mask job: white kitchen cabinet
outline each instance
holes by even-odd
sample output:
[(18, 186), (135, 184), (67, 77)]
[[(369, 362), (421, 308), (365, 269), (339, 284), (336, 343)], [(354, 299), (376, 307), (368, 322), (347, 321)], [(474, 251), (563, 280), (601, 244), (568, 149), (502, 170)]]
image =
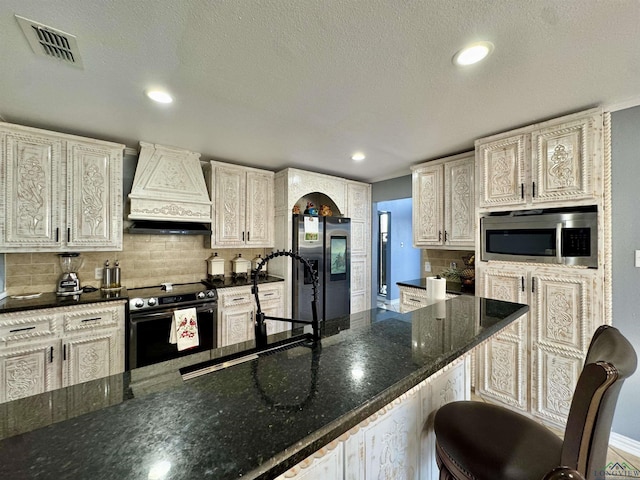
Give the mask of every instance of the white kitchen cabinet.
[[(255, 339), (255, 316), (257, 309), (254, 296), (251, 292), (252, 286), (242, 286), (219, 289), (218, 316), (218, 347), (222, 347)], [(258, 290), (262, 311), (266, 316), (283, 317), (284, 307), (284, 285), (280, 282), (259, 285)], [(266, 320), (267, 332), (270, 335), (288, 330), (292, 325), (288, 322)]]
[(594, 270), (561, 267), (500, 265), (479, 266), (477, 291), (484, 297), (529, 304), (530, 313), (515, 322), (481, 348), (478, 360), (478, 392), (484, 396), (530, 413), (556, 425), (563, 425), (566, 420), (573, 392), (590, 339), (596, 326), (602, 323), (602, 307), (593, 292), (599, 289), (598, 271)]
[[(427, 297), (426, 289), (399, 285), (399, 297), (400, 295), (399, 304), (400, 312), (404, 313), (433, 304), (438, 300)], [(456, 296), (456, 294), (448, 293), (446, 295), (446, 299), (452, 298)]]
[(213, 224), (211, 242), (211, 247), (273, 247), (274, 189), (274, 173), (269, 171), (211, 161), (209, 165), (205, 166), (207, 181), (213, 203)]
[(113, 251), (122, 249), (122, 161), (123, 145), (4, 123), (0, 123), (0, 184), (2, 188), (0, 208), (0, 250), (6, 252), (63, 251), (72, 249), (76, 251)]
[(473, 248), (475, 244), (475, 199), (474, 192), (475, 158), (473, 152), (463, 154), (432, 161), (412, 167), (413, 226), (414, 246), (419, 247), (445, 246), (449, 248)]
[(567, 203), (588, 203), (598, 199), (601, 191), (602, 147), (603, 116), (600, 109), (590, 110), (481, 139), (475, 141), (477, 160), (479, 208), (484, 209), (515, 207), (519, 208), (541, 204), (548, 206), (561, 206)]
[(0, 402), (12, 400), (111, 375), (124, 371), (124, 302), (109, 302), (7, 313), (0, 315)]

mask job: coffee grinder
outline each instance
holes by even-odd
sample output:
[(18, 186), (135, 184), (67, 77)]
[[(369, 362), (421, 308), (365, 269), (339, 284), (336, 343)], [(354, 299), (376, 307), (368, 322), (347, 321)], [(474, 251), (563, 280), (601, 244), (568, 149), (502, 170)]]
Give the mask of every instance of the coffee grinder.
[(79, 257), (79, 253), (71, 252), (58, 254), (62, 273), (58, 281), (57, 291), (56, 292), (58, 296), (62, 296), (77, 295), (83, 292), (82, 290), (79, 278), (77, 272), (81, 267), (83, 263), (83, 259)]

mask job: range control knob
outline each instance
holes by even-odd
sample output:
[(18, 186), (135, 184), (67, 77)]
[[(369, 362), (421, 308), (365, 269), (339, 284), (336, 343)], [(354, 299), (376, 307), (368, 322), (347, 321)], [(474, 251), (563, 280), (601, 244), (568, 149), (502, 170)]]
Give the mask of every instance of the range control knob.
[(157, 303), (157, 299), (155, 298), (149, 298), (147, 301), (148, 306), (155, 306)]
[(133, 306), (136, 308), (141, 308), (144, 306), (144, 302), (142, 299), (138, 298), (133, 300)]
[(203, 292), (198, 292), (197, 295), (196, 295), (198, 299), (202, 299), (205, 298), (205, 293)]
[(215, 296), (215, 292), (214, 290), (211, 290), (207, 291), (206, 296), (210, 298), (216, 297)]

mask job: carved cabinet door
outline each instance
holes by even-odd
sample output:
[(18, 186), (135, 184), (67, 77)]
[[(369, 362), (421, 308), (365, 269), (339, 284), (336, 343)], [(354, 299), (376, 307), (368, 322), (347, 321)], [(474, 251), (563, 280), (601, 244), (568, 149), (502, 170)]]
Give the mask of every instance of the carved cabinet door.
[(220, 347), (239, 343), (247, 341), (254, 337), (254, 321), (253, 323), (254, 312), (253, 305), (249, 304), (241, 307), (235, 307), (223, 310), (220, 314), (221, 317), (218, 342)]
[(59, 387), (59, 357), (61, 353), (60, 340), (52, 340), (47, 342), (30, 342), (20, 346), (4, 349), (0, 353), (0, 403), (42, 393)]
[(67, 141), (67, 188), (61, 190), (67, 192), (67, 228), (64, 234), (64, 239), (69, 247), (88, 247), (95, 246), (103, 248), (111, 247), (115, 250), (122, 247), (122, 172), (122, 151), (116, 148), (104, 146), (98, 143)]
[(602, 123), (601, 115), (596, 115), (532, 131), (532, 203), (568, 200), (575, 200), (594, 197), (594, 149), (598, 147), (596, 140), (597, 125)]
[(475, 170), (475, 160), (473, 154), (468, 158), (444, 163), (444, 174), (445, 196), (444, 206), (445, 226), (444, 241), (445, 245), (474, 247), (475, 243), (475, 190), (474, 186)]
[(215, 244), (222, 246), (242, 246), (245, 242), (245, 213), (246, 191), (246, 173), (243, 168), (228, 166), (216, 166), (215, 171), (215, 193), (214, 210), (215, 232)]
[(105, 377), (117, 373), (120, 362), (120, 357), (124, 355), (120, 348), (123, 332), (119, 329), (105, 329), (104, 331), (87, 334), (76, 334), (68, 337), (63, 344), (63, 357), (62, 380), (63, 386), (73, 385)]
[(596, 275), (591, 271), (581, 271), (569, 272), (565, 269), (541, 268), (532, 273), (531, 331), (532, 349), (532, 414), (559, 425), (563, 425), (566, 420), (575, 387), (594, 328), (601, 322), (591, 320), (603, 318), (594, 302), (593, 288), (596, 281)]
[(442, 164), (427, 166), (414, 171), (412, 181), (413, 211), (413, 241), (415, 246), (425, 246), (442, 245), (444, 238), (444, 204), (443, 183), (444, 177)]
[(479, 208), (487, 208), (501, 206), (515, 206), (525, 204), (526, 189), (525, 185), (526, 165), (528, 154), (529, 136), (524, 134), (486, 142), (476, 142), (479, 195)]
[[(477, 355), (477, 366), (478, 376), (477, 389), (480, 394), (495, 401), (526, 411), (528, 407), (528, 344), (529, 316), (528, 314), (513, 323), (480, 348)], [(499, 300), (528, 304), (527, 288), (528, 282), (528, 274), (525, 267), (480, 266), (476, 274), (477, 283), (476, 287), (477, 295)]]
[(0, 195), (5, 206), (0, 215), (0, 246), (8, 249), (36, 249), (44, 247), (54, 251), (62, 242), (61, 207), (65, 189), (61, 182), (62, 149), (63, 143), (59, 138), (25, 131), (0, 130), (0, 136), (2, 148), (0, 152)]
[(256, 247), (262, 246), (267, 247), (273, 246), (274, 214), (274, 198), (273, 173), (264, 173), (251, 170), (246, 173), (246, 227), (245, 242), (247, 246)]

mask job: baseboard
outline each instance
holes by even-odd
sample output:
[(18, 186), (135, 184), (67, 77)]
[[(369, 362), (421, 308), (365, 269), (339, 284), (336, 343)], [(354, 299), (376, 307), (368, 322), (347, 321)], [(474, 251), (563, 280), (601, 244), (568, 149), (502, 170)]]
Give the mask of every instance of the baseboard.
[(635, 457), (640, 458), (640, 441), (632, 439), (623, 435), (612, 432), (611, 431), (609, 444), (613, 447), (623, 451)]

